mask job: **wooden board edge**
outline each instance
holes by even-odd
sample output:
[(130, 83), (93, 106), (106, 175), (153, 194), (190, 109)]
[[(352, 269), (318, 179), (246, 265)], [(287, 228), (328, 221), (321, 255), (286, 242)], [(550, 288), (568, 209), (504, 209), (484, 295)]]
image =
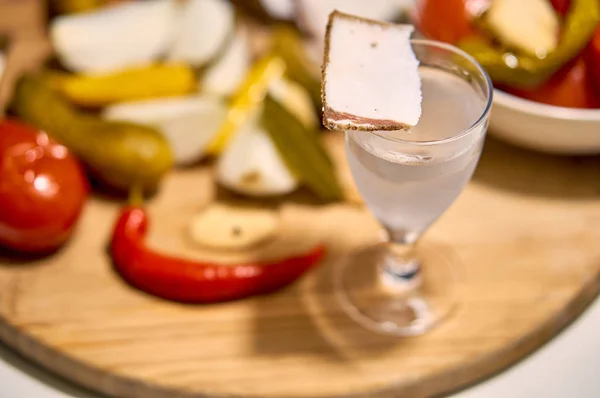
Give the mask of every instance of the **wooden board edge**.
[[(397, 398), (399, 394), (416, 398), (425, 398), (445, 395), (462, 390), (487, 379), (513, 366), (550, 341), (577, 319), (593, 302), (600, 293), (600, 264), (595, 273), (572, 299), (558, 312), (510, 346), (484, 356), (476, 362), (457, 368), (453, 371), (408, 384), (391, 386), (383, 390), (365, 394), (340, 396), (325, 396), (320, 398)], [(79, 360), (66, 356), (47, 346), (34, 337), (24, 333), (0, 313), (0, 339), (18, 353), (56, 375), (90, 390), (116, 397), (135, 398), (249, 398), (237, 395), (207, 395), (203, 393), (170, 388), (123, 376), (113, 375), (94, 368)]]
[[(405, 387), (401, 392), (413, 398), (425, 398), (445, 396), (455, 393), (482, 382), (493, 377), (517, 364), (550, 342), (581, 316), (585, 311), (600, 295), (600, 262), (595, 272), (572, 299), (565, 304), (563, 308), (541, 323), (528, 334), (523, 336), (511, 345), (503, 347), (503, 349), (483, 356), (478, 360), (457, 368), (442, 375), (436, 375)], [(375, 396), (370, 398), (391, 398), (400, 391), (391, 387), (388, 395)]]

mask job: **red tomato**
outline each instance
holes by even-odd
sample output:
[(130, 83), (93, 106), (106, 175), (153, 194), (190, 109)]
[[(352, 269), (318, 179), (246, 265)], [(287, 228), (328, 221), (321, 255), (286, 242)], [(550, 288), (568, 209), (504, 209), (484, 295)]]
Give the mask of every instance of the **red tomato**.
[(45, 133), (13, 120), (0, 121), (0, 245), (19, 251), (31, 253), (49, 252), (59, 248), (69, 237), (78, 219), (88, 194), (88, 184), (84, 171), (78, 162), (65, 147), (54, 142)]
[(586, 49), (586, 59), (588, 66), (591, 70), (592, 77), (596, 85), (596, 89), (600, 92), (600, 24), (599, 24), (591, 41)]
[(571, 0), (551, 0), (551, 2), (554, 8), (559, 15), (564, 16), (566, 15), (570, 6), (571, 2)]
[(583, 57), (578, 57), (563, 67), (545, 83), (536, 89), (528, 90), (510, 88), (505, 90), (515, 95), (534, 101), (557, 106), (576, 108), (597, 108), (600, 104), (600, 99), (597, 95), (593, 87), (591, 73)]
[(472, 14), (470, 11), (476, 8), (485, 6), (490, 0), (417, 0), (415, 19), (415, 23), (418, 28), (427, 38), (455, 44), (462, 39), (470, 36), (479, 35), (472, 23)]

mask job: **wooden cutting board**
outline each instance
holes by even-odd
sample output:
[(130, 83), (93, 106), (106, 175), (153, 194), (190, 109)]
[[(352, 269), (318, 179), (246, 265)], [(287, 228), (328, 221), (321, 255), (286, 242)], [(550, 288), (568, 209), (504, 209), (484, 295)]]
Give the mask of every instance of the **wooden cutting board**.
[[(119, 203), (95, 197), (88, 205), (76, 235), (66, 248), (50, 258), (33, 261), (16, 261), (0, 254), (0, 339), (34, 361), (75, 382), (112, 396), (143, 398), (208, 397), (426, 397), (452, 391), (486, 377), (514, 363), (553, 337), (591, 302), (600, 290), (600, 158), (557, 158), (526, 152), (489, 139), (475, 177), (456, 203), (428, 233), (425, 240), (461, 262), (460, 310), (450, 320), (424, 337), (399, 339), (377, 335), (360, 328), (342, 312), (332, 293), (331, 271), (340, 254), (378, 238), (379, 228), (365, 208), (349, 204), (320, 207), (300, 194), (285, 202), (262, 204), (279, 209), (283, 225), (281, 237), (266, 249), (240, 254), (217, 255), (194, 248), (186, 238), (185, 229), (190, 216), (211, 201), (224, 198), (215, 188), (209, 168), (202, 167), (174, 172), (150, 206), (152, 221), (150, 243), (161, 250), (197, 258), (214, 258), (232, 261), (264, 255), (275, 256), (299, 250), (321, 239), (331, 247), (325, 263), (298, 283), (277, 294), (225, 304), (206, 306), (187, 306), (159, 300), (129, 287), (113, 272), (105, 249)], [(9, 54), (10, 66), (0, 87), (0, 107), (8, 100), (13, 78), (26, 69), (35, 68), (51, 49), (42, 33), (44, 21), (43, 2), (36, 0), (0, 0), (0, 34), (10, 34), (14, 39)], [(349, 181), (339, 135), (327, 137), (345, 181)]]
[[(426, 397), (455, 390), (501, 370), (545, 343), (577, 316), (598, 293), (600, 261), (600, 158), (557, 158), (526, 152), (489, 140), (474, 179), (452, 207), (428, 233), (425, 239), (461, 262), (460, 310), (448, 321), (424, 337), (400, 339), (381, 336), (361, 329), (342, 312), (332, 293), (331, 270), (340, 253), (378, 238), (378, 226), (364, 208), (347, 204), (318, 207), (301, 197), (279, 204), (284, 229), (275, 247), (289, 252), (321, 239), (332, 249), (325, 262), (298, 283), (277, 294), (225, 304), (205, 306), (180, 305), (153, 298), (129, 287), (113, 272), (105, 249), (118, 204), (97, 197), (88, 205), (74, 240), (64, 250), (47, 259), (21, 263), (0, 258), (0, 338), (18, 351), (68, 379), (112, 396), (153, 398), (206, 397)], [(210, 255), (193, 247), (184, 234), (188, 218), (216, 196), (209, 168), (201, 167), (173, 173), (151, 205), (151, 244), (161, 250), (204, 258)], [(340, 135), (327, 137), (342, 172), (346, 173)]]

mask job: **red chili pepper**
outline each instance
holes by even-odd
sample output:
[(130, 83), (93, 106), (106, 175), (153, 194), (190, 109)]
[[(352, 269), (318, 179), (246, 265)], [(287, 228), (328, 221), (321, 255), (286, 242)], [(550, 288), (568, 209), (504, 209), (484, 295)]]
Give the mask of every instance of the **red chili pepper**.
[(235, 265), (216, 264), (179, 258), (159, 253), (145, 246), (145, 238), (148, 227), (148, 216), (143, 208), (131, 206), (123, 209), (116, 223), (111, 244), (111, 253), (116, 269), (127, 282), (143, 291), (169, 300), (192, 303), (209, 303), (234, 300), (254, 295), (269, 293), (289, 285), (296, 280), (325, 256), (325, 247), (320, 245), (305, 254), (265, 264), (252, 263)]

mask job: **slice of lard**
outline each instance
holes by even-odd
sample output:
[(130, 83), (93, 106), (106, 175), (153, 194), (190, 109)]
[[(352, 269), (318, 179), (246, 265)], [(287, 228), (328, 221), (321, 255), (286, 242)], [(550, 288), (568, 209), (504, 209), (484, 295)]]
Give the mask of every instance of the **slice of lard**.
[(393, 24), (371, 20), (335, 11), (330, 14), (325, 39), (325, 51), (322, 81), (323, 121), (325, 127), (331, 130), (359, 130), (370, 131), (393, 130), (407, 130), (416, 125), (420, 119), (422, 97), (420, 76), (418, 70), (419, 62), (414, 53), (409, 39), (415, 28), (411, 25)]

